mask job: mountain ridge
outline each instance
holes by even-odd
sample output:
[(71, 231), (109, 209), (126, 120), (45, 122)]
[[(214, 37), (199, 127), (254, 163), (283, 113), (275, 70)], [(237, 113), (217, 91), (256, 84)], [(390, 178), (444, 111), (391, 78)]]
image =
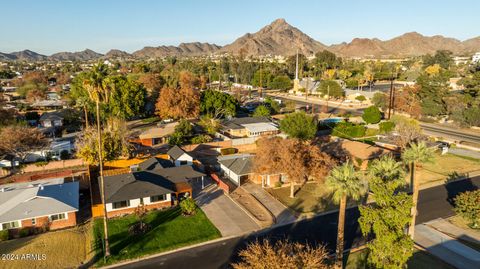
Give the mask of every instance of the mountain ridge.
[(301, 53), (308, 56), (322, 50), (328, 50), (344, 57), (395, 57), (418, 56), (433, 53), (438, 50), (450, 50), (456, 55), (480, 51), (480, 36), (461, 41), (457, 39), (440, 35), (426, 36), (416, 32), (408, 32), (390, 39), (382, 40), (375, 38), (354, 38), (349, 42), (344, 42), (328, 46), (314, 39), (288, 23), (284, 19), (280, 18), (265, 26), (254, 33), (247, 33), (223, 47), (215, 44), (196, 42), (181, 43), (177, 46), (168, 45), (156, 46), (147, 46), (131, 53), (119, 50), (113, 49), (105, 54), (98, 53), (89, 49), (77, 52), (59, 52), (48, 56), (28, 50), (9, 53), (0, 53), (0, 60), (7, 61), (43, 61), (47, 60), (56, 61), (83, 61), (116, 58), (158, 58), (170, 56), (196, 56), (218, 54), (224, 54), (250, 56), (279, 55), (288, 56), (295, 54), (297, 50)]

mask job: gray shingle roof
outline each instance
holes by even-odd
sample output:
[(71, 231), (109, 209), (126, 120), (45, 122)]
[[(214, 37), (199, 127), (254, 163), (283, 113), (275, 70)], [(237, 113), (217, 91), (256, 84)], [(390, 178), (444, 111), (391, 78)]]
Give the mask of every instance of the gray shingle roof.
[(78, 211), (79, 207), (79, 182), (69, 182), (69, 183), (30, 187), (25, 187), (7, 190), (0, 192), (0, 223), (5, 222), (33, 218), (67, 212)]
[(151, 170), (129, 173), (104, 177), (105, 183), (106, 202), (109, 203), (158, 195), (175, 192), (175, 183), (185, 182), (189, 179), (206, 175), (198, 171), (194, 170), (192, 166), (182, 166), (178, 167), (175, 167)]
[(176, 145), (170, 149), (169, 150), (167, 153), (172, 159), (176, 160), (181, 156), (186, 153), (185, 151)]
[(238, 175), (245, 175), (251, 173), (252, 173), (253, 167), (253, 156), (247, 156), (243, 155), (241, 156), (235, 157), (233, 158), (219, 159), (219, 163), (225, 166), (226, 167), (234, 173)]
[(243, 117), (239, 118), (234, 118), (223, 123), (224, 128), (231, 129), (241, 129), (245, 128), (241, 125), (247, 124), (260, 123), (266, 123), (271, 122), (269, 118), (263, 117)]
[(174, 167), (174, 165), (171, 161), (159, 158), (153, 157), (151, 157), (138, 165), (140, 169), (140, 170), (145, 171), (160, 169), (171, 167)]
[(43, 113), (39, 119), (40, 121), (51, 120), (49, 121), (58, 120), (63, 120), (64, 118), (63, 113), (60, 111), (56, 111), (52, 112), (47, 112)]

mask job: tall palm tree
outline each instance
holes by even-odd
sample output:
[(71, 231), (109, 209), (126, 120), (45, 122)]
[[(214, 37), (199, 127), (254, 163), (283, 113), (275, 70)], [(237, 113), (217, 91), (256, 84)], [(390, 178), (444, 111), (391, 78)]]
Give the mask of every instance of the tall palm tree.
[(88, 103), (88, 98), (84, 97), (81, 97), (77, 99), (75, 103), (76, 103), (76, 107), (83, 109), (84, 113), (85, 123), (85, 128), (86, 130), (89, 126), (88, 113), (87, 109)]
[(104, 214), (103, 221), (104, 231), (105, 252), (104, 254), (107, 258), (110, 254), (109, 242), (108, 237), (107, 214), (105, 200), (105, 191), (103, 171), (103, 152), (101, 128), (100, 111), (100, 102), (108, 102), (109, 96), (109, 91), (108, 87), (105, 87), (105, 80), (108, 73), (107, 66), (102, 64), (97, 64), (88, 74), (87, 78), (83, 82), (83, 86), (87, 91), (89, 95), (90, 100), (94, 101), (96, 105), (97, 136), (98, 150), (99, 177), (100, 179), (99, 184), (100, 186), (101, 198)]
[(340, 203), (338, 226), (336, 254), (336, 259), (335, 268), (342, 268), (343, 261), (344, 241), (345, 216), (346, 210), (347, 198), (359, 199), (366, 191), (366, 183), (362, 176), (355, 169), (353, 165), (349, 162), (348, 162), (340, 166), (335, 167), (327, 178), (326, 183), (327, 188), (333, 193), (333, 198), (336, 203)]
[(368, 173), (371, 178), (379, 178), (384, 182), (399, 181), (395, 183), (400, 186), (406, 184), (404, 177), (404, 167), (402, 163), (394, 160), (392, 156), (388, 155), (384, 155), (379, 159), (375, 160), (370, 164), (368, 169)]
[(409, 229), (409, 234), (413, 240), (414, 238), (414, 230), (417, 212), (417, 205), (419, 193), (419, 184), (418, 179), (415, 178), (416, 168), (417, 165), (423, 163), (432, 162), (434, 159), (434, 149), (429, 147), (423, 142), (416, 143), (410, 143), (408, 148), (405, 149), (402, 155), (402, 159), (406, 164), (410, 165), (410, 185), (413, 190), (413, 194), (412, 196), (413, 200), (413, 204), (411, 212), (412, 216), (412, 220)]

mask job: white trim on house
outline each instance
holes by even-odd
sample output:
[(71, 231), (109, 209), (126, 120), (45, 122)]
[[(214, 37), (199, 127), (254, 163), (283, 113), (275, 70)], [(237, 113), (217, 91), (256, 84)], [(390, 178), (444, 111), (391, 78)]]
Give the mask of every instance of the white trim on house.
[(189, 166), (193, 165), (193, 157), (189, 155), (186, 153), (185, 153), (180, 156), (180, 157), (175, 160), (172, 157), (171, 160), (174, 161), (176, 167), (185, 165), (189, 165)]
[(106, 208), (107, 212), (113, 212), (115, 211), (127, 209), (134, 208), (138, 207), (141, 203), (141, 200), (139, 199), (143, 199), (143, 204), (146, 205), (154, 204), (163, 202), (167, 201), (171, 201), (171, 195), (169, 192), (168, 194), (164, 194), (166, 199), (164, 200), (153, 202), (150, 201), (150, 196), (148, 197), (137, 198), (137, 199), (126, 200), (124, 201), (129, 201), (129, 205), (128, 206), (114, 209), (113, 207), (113, 203), (108, 203), (106, 204)]
[[(50, 218), (52, 215), (65, 214), (65, 218), (63, 219), (58, 219), (61, 220), (65, 220), (69, 219), (69, 216), (67, 216), (71, 213), (75, 213), (78, 211), (67, 211), (65, 212), (60, 212), (55, 214), (38, 216), (15, 220), (7, 222), (0, 223), (0, 232), (2, 229), (2, 225), (5, 223), (15, 222), (19, 222), (19, 224), (20, 226), (14, 229), (20, 228), (22, 227), (21, 223), (25, 220), (33, 220), (33, 219), (37, 220), (40, 218), (48, 217), (49, 223), (56, 221), (58, 220), (56, 220), (52, 221)], [(35, 225), (34, 223), (33, 225)]]

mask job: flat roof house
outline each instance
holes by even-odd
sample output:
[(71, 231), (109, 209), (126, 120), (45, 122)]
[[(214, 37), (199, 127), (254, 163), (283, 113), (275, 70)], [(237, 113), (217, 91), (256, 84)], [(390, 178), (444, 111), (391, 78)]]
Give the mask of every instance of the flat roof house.
[(0, 186), (0, 230), (5, 230), (18, 229), (27, 227), (34, 228), (46, 228), (51, 230), (74, 226), (76, 225), (76, 213), (79, 209), (79, 182), (60, 183), (54, 182), (51, 184), (42, 182), (41, 184), (13, 184)]
[(172, 122), (174, 123), (163, 124), (157, 127), (150, 128), (144, 131), (139, 135), (138, 139), (138, 143), (144, 146), (152, 146), (160, 144), (167, 143), (167, 140), (169, 136), (175, 132), (175, 128), (178, 124), (178, 122)]
[(147, 210), (164, 208), (173, 206), (178, 199), (192, 195), (192, 188), (190, 184), (191, 180), (204, 177), (205, 174), (194, 169), (193, 166), (183, 166), (175, 167), (167, 160), (163, 160), (156, 158), (151, 158), (137, 165), (137, 171), (115, 175), (105, 176), (105, 190), (106, 208), (108, 217), (114, 217), (133, 213), (138, 206), (143, 204)]
[(233, 138), (244, 137), (252, 137), (268, 135), (274, 135), (280, 133), (280, 131), (276, 125), (269, 119), (265, 117), (244, 117), (242, 118), (234, 118), (230, 120), (226, 121), (222, 124), (222, 131), (226, 134)]

